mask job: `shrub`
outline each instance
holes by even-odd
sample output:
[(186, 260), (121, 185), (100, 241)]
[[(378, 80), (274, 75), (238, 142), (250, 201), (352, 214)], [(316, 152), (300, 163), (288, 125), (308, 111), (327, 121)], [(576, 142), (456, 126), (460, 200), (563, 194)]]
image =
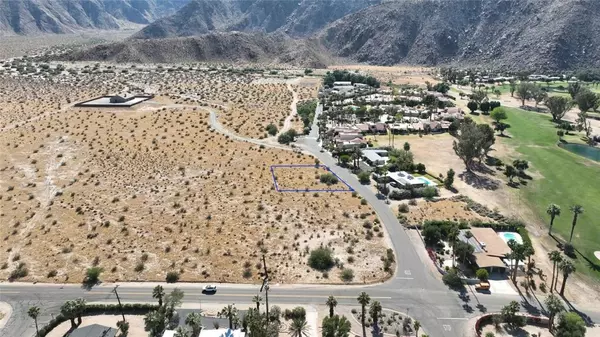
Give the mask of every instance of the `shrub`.
[(422, 197), (426, 198), (427, 199), (432, 199), (432, 198), (437, 196), (438, 195), (438, 191), (435, 187), (431, 186), (429, 186), (424, 188), (423, 188), (421, 192)]
[(332, 251), (327, 248), (321, 247), (311, 251), (308, 261), (309, 266), (317, 270), (324, 271), (328, 270), (334, 266), (335, 264)]
[(422, 174), (424, 174), (426, 170), (426, 168), (424, 164), (420, 163), (417, 163), (415, 167), (416, 171)]
[(452, 269), (449, 272), (442, 277), (444, 284), (445, 284), (452, 288), (459, 288), (463, 287), (463, 283), (461, 279), (456, 270)]
[(412, 194), (410, 190), (407, 190), (401, 189), (399, 190), (394, 190), (390, 193), (389, 198), (393, 200), (401, 200), (410, 199), (412, 196)]
[(103, 269), (99, 267), (90, 267), (92, 268), (88, 268), (86, 272), (86, 276), (84, 280), (85, 283), (94, 284), (98, 283), (99, 281), (100, 274), (102, 273)]
[(489, 275), (488, 271), (484, 269), (478, 269), (476, 272), (476, 277), (481, 281), (485, 281), (488, 279)]
[(325, 173), (327, 174), (322, 174), (320, 177), (320, 182), (328, 185), (332, 185), (338, 183), (338, 180), (336, 176), (331, 173)]
[(398, 209), (401, 214), (402, 213), (408, 213), (409, 211), (409, 206), (407, 204), (403, 203), (398, 206)]
[(276, 126), (274, 124), (270, 123), (266, 128), (266, 132), (267, 131), (269, 135), (273, 136), (277, 134), (278, 130)]
[(9, 276), (9, 280), (13, 280), (25, 277), (28, 275), (28, 269), (25, 263), (24, 262), (20, 262), (17, 267), (17, 268), (12, 271)]
[(166, 278), (166, 282), (169, 283), (175, 283), (179, 281), (180, 275), (178, 272), (174, 271), (171, 271), (167, 273)]
[(364, 185), (369, 184), (370, 182), (370, 176), (368, 172), (361, 171), (358, 175), (359, 182)]
[(575, 258), (575, 250), (574, 246), (570, 243), (565, 243), (564, 246), (564, 251), (565, 255), (566, 255), (573, 258), (574, 256)]
[(290, 310), (291, 309), (286, 309), (283, 314), (284, 319), (287, 320), (297, 320), (295, 319), (304, 320), (306, 317), (306, 310), (302, 307), (295, 307), (294, 309)]
[(354, 274), (353, 270), (348, 268), (344, 268), (342, 271), (340, 276), (343, 281), (346, 282), (351, 282), (354, 278)]

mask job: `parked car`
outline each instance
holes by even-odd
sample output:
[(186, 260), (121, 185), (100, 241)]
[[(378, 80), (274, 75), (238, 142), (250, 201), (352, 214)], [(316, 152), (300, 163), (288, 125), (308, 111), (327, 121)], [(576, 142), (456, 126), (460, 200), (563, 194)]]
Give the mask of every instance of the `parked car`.
[(489, 291), (490, 289), (490, 283), (488, 282), (479, 282), (475, 287), (476, 290), (479, 291)]
[(203, 292), (216, 292), (217, 290), (217, 289), (216, 285), (207, 285), (202, 288)]

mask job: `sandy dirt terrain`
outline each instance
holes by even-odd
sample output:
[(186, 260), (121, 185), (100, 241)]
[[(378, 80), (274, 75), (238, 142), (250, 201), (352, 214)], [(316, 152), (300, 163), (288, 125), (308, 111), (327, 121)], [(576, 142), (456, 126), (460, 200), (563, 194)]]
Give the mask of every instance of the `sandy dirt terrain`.
[[(257, 145), (236, 142), (209, 129), (207, 106), (217, 106), (219, 101), (234, 107), (241, 98), (248, 107), (258, 101), (242, 97), (254, 95), (276, 103), (282, 117), (288, 114), (291, 94), (284, 84), (247, 87), (237, 83), (238, 93), (220, 91), (217, 83), (246, 82), (252, 80), (243, 75), (174, 71), (157, 74), (140, 69), (128, 72), (101, 73), (96, 76), (65, 76), (49, 80), (32, 78), (15, 84), (13, 79), (0, 77), (1, 81), (19, 89), (2, 88), (18, 93), (35, 92), (37, 104), (17, 100), (5, 101), (0, 125), (16, 124), (0, 132), (0, 217), (6, 225), (0, 228), (4, 248), (0, 253), (0, 278), (6, 279), (20, 266), (28, 271), (22, 280), (52, 282), (81, 282), (88, 267), (103, 267), (102, 280), (164, 280), (168, 271), (179, 272), (183, 281), (255, 282), (259, 277), (261, 254), (266, 253), (275, 281), (283, 283), (341, 282), (337, 268), (324, 275), (307, 267), (308, 251), (321, 245), (332, 247), (335, 257), (346, 263), (350, 255), (355, 261), (344, 266), (354, 270), (355, 282), (374, 282), (386, 278), (381, 259), (387, 247), (382, 236), (368, 236), (364, 223), (377, 221), (372, 209), (350, 193), (322, 193), (316, 197), (309, 193), (279, 193), (275, 190), (269, 167), (274, 164), (314, 164), (314, 158), (288, 151), (261, 148)], [(123, 91), (133, 87), (152, 88), (164, 94), (130, 109), (93, 109), (64, 107), (66, 94), (72, 102), (88, 99), (100, 93)], [(252, 110), (236, 109), (237, 119), (248, 121), (268, 114), (258, 105)], [(303, 185), (305, 180), (289, 176), (290, 184)], [(11, 114), (15, 111), (27, 111), (27, 115)], [(281, 94), (273, 100), (273, 90)]]
[(273, 172), (278, 186), (280, 190), (343, 190), (350, 191), (349, 187), (341, 181), (330, 185), (320, 182), (320, 175), (331, 174), (329, 170), (322, 166), (317, 167), (274, 167)]

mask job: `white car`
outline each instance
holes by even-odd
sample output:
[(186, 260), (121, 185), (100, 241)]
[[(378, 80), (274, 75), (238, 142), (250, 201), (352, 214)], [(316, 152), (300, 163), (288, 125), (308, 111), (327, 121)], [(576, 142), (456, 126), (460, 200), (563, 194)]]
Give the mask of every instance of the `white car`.
[(204, 292), (216, 292), (217, 288), (216, 285), (207, 285), (202, 288)]

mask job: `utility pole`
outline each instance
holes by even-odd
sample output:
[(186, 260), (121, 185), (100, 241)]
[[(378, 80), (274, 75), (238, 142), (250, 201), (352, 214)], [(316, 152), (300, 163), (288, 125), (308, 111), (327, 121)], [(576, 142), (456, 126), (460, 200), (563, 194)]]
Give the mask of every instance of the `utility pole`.
[(113, 290), (117, 298), (119, 306), (122, 316), (124, 322), (126, 322), (126, 320), (124, 314), (122, 305), (118, 294), (117, 289), (119, 286), (120, 285), (116, 285)]
[(264, 288), (265, 292), (265, 303), (266, 311), (267, 325), (268, 327), (269, 319), (269, 310), (268, 293), (269, 287), (268, 280), (269, 282), (268, 276), (268, 272), (266, 264), (266, 259), (264, 253), (262, 257), (263, 258), (264, 276), (262, 285), (260, 291), (261, 292), (262, 292)]

